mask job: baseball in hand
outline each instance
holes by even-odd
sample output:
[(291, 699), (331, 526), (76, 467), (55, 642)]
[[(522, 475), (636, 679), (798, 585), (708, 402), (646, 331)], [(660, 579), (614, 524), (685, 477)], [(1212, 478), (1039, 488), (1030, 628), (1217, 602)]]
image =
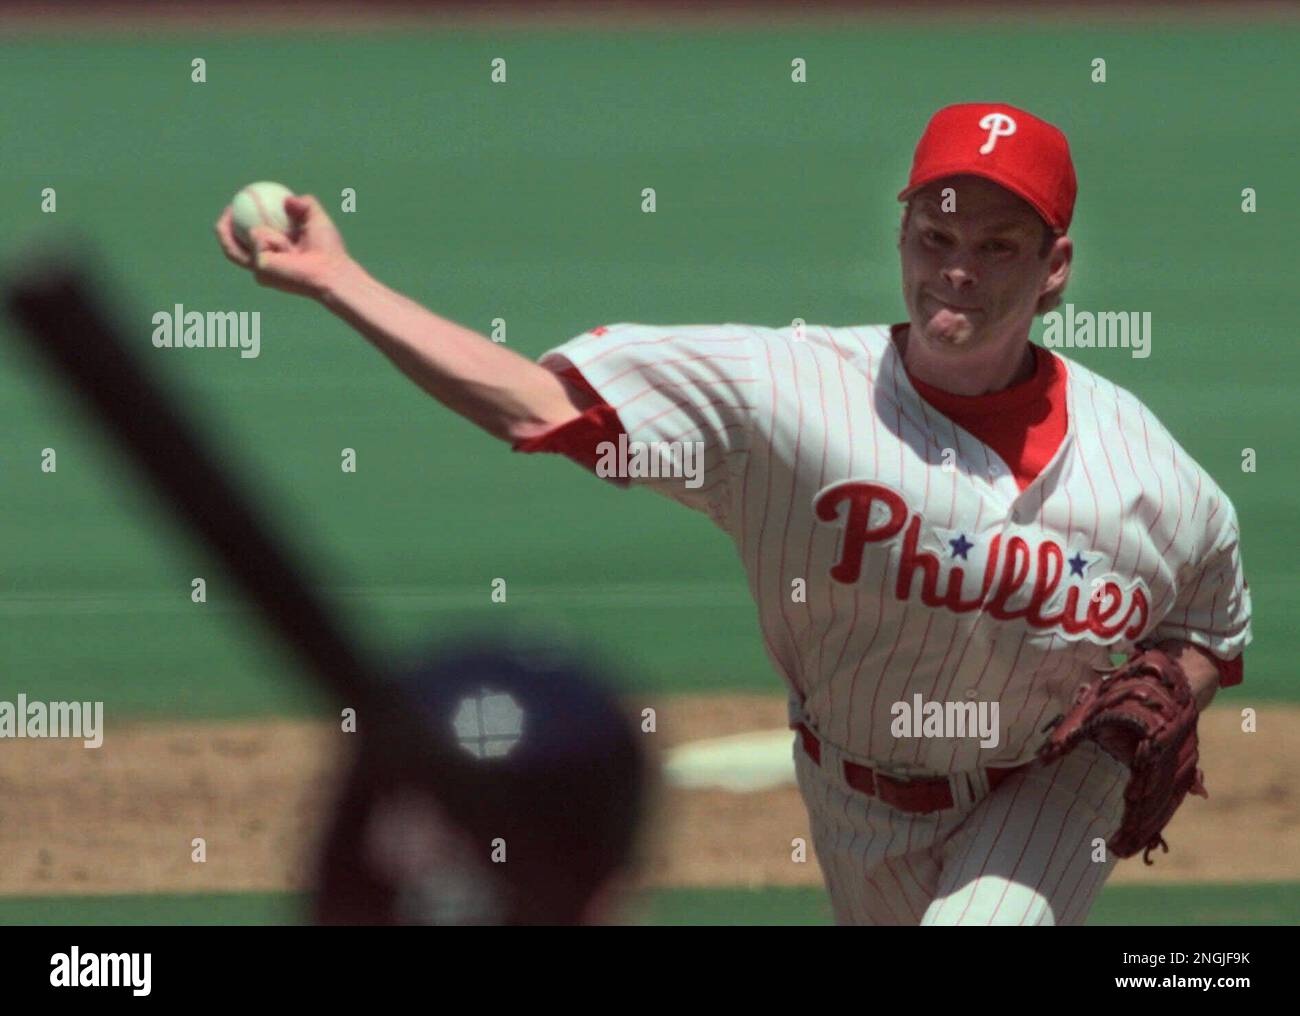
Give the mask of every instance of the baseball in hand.
[(263, 181), (249, 184), (237, 193), (231, 203), (233, 228), (238, 240), (251, 250), (253, 246), (249, 231), (254, 227), (261, 225), (286, 233), (290, 230), (290, 221), (284, 209), (284, 199), (294, 195), (291, 190), (279, 183)]

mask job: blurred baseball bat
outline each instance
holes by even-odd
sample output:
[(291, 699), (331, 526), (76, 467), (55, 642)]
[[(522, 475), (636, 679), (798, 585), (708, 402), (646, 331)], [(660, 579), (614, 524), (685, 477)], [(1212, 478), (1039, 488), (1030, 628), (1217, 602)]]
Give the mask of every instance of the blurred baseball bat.
[(156, 494), (209, 548), (309, 671), (345, 703), (379, 705), (389, 722), (402, 724), (404, 710), (390, 703), (377, 667), (366, 659), (340, 619), (307, 583), (305, 567), (293, 560), (283, 541), (275, 538), (269, 521), (259, 514), (251, 498), (223, 472), (191, 420), (145, 370), (125, 341), (127, 330), (110, 318), (88, 272), (64, 261), (56, 266), (32, 271), (11, 280), (5, 287), (7, 305), (19, 322), (33, 352), (66, 379), (152, 483)]

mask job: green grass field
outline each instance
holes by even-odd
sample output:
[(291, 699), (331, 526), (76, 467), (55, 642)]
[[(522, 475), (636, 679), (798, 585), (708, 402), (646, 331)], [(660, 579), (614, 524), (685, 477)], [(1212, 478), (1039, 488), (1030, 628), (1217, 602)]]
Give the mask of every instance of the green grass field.
[[(180, 895), (26, 898), (0, 900), (0, 924), (133, 925), (280, 925), (307, 922), (307, 898), (292, 894), (229, 893)], [(1150, 888), (1129, 886), (1106, 889), (1090, 916), (1091, 925), (1294, 925), (1300, 923), (1300, 897), (1291, 883), (1267, 883), (1252, 885), (1204, 884), (1163, 887), (1157, 896)], [(663, 925), (829, 925), (833, 923), (828, 898), (820, 888), (770, 888), (758, 889), (682, 889), (653, 892), (637, 901), (620, 923)]]
[[(1138, 393), (1227, 491), (1238, 509), (1256, 617), (1241, 705), (1296, 699), (1287, 635), (1300, 609), (1291, 529), (1300, 504), (1294, 385), (1300, 369), (1289, 311), (1299, 126), (1284, 102), (1300, 81), (1293, 25), (1115, 28), (1070, 24), (976, 29), (894, 23), (878, 26), (644, 32), (483, 30), (303, 35), (170, 35), (0, 39), (3, 255), (21, 261), (49, 237), (89, 238), (145, 356), (208, 423), (222, 459), (248, 477), (372, 646), (403, 651), (463, 626), (541, 625), (619, 659), (628, 686), (668, 692), (779, 689), (764, 657), (742, 573), (726, 540), (707, 522), (645, 493), (613, 490), (562, 460), (515, 455), (430, 401), (341, 323), (306, 301), (261, 289), (220, 257), (210, 226), (232, 193), (251, 179), (278, 179), (337, 208), (343, 189), (356, 189), (357, 212), (335, 215), (353, 252), (377, 277), (443, 314), (485, 332), (502, 317), (510, 345), (530, 356), (604, 321), (870, 324), (901, 319), (894, 201), (925, 118), (946, 102), (997, 97), (1036, 111), (1069, 133), (1080, 178), (1071, 302), (1080, 307), (1152, 312), (1154, 355), (1143, 361), (1122, 350), (1076, 350), (1076, 359)], [(52, 382), (6, 341), (1, 361), (0, 694), (104, 700), (106, 717), (233, 717), (308, 714), (321, 708), (216, 570), (157, 509), (132, 473)], [(293, 907), (282, 898), (0, 900), (0, 921), (276, 920)], [(1107, 891), (1095, 920), (1295, 920), (1295, 892), (1194, 888), (1183, 903), (1162, 888), (1156, 913), (1137, 889)], [(261, 311), (262, 355), (243, 360), (232, 350), (153, 350), (150, 317), (179, 303), (188, 309)], [(815, 894), (659, 894), (649, 908), (659, 920), (827, 920), (828, 910)], [(189, 602), (192, 577), (208, 578), (208, 604)], [(489, 601), (493, 578), (507, 578), (508, 604)], [(640, 212), (642, 187), (657, 189), (658, 212)], [(508, 83), (489, 82), (494, 57), (508, 61)], [(790, 61), (807, 60), (808, 83), (791, 84)], [(343, 447), (357, 449), (357, 474), (340, 472)], [(1107, 60), (1107, 83), (1090, 82), (1091, 60)], [(1240, 211), (1244, 187), (1258, 192), (1258, 213)], [(190, 82), (193, 58), (207, 60), (207, 83)], [(57, 450), (57, 472), (41, 472), (42, 449)], [(57, 213), (41, 213), (43, 188), (57, 192)], [(1256, 450), (1258, 471), (1242, 472), (1244, 448)]]

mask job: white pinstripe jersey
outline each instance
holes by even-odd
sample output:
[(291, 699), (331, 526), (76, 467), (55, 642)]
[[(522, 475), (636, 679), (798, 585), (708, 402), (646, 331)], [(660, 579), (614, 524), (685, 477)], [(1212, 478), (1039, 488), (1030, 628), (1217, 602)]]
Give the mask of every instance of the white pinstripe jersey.
[[(802, 704), (809, 725), (847, 754), (900, 773), (943, 772), (1027, 761), (1042, 741), (1042, 725), (1063, 708), (1089, 666), (1108, 666), (1108, 655), (1149, 637), (1185, 639), (1231, 661), (1249, 644), (1250, 594), (1243, 581), (1235, 510), (1225, 494), (1132, 394), (1067, 359), (1068, 433), (1054, 457), (1023, 493), (998, 454), (922, 400), (908, 380), (887, 326), (771, 328), (734, 324), (660, 327), (625, 323), (594, 329), (542, 356), (551, 370), (574, 366), (617, 412), (632, 442), (703, 442), (705, 481), (695, 489), (672, 477), (639, 481), (709, 516), (732, 537), (746, 570), (769, 656)], [(894, 738), (890, 706), (920, 694), (927, 703), (969, 699), (1001, 704), (998, 746), (981, 750), (978, 738)]]

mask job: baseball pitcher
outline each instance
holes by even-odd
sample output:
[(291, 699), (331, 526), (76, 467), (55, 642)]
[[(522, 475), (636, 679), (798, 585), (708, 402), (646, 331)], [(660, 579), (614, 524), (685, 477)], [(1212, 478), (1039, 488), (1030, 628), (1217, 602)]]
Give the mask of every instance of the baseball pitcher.
[(228, 209), (215, 226), (226, 255), (266, 285), (315, 298), (365, 336), (429, 394), (521, 452), (559, 452), (618, 483), (641, 483), (709, 516), (732, 540), (747, 573), (768, 656), (788, 688), (796, 773), (836, 917), (843, 924), (1082, 924), (1117, 858), (1166, 848), (1161, 832), (1187, 793), (1205, 794), (1198, 763), (1196, 721), (1219, 687), (1240, 683), (1251, 610), (1231, 501), (1133, 394), (1028, 339), (1033, 318), (1056, 307), (1070, 278), (1076, 179), (1067, 140), (1059, 129), (1009, 104), (947, 106), (932, 118), (916, 149), (898, 238), (907, 321), (858, 327), (610, 324), (579, 335), (533, 362), (389, 290), (349, 257), (334, 225), (313, 197), (286, 199), (292, 234), (257, 228), (250, 253), (233, 236)]

